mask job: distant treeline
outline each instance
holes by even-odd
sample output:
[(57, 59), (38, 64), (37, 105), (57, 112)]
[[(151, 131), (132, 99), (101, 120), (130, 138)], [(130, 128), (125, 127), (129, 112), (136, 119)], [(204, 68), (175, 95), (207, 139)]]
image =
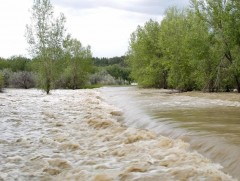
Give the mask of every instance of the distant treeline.
[(128, 65), (125, 62), (125, 60), (126, 56), (122, 56), (120, 57), (116, 57), (108, 58), (104, 57), (100, 58), (96, 57), (93, 57), (93, 62), (95, 66), (108, 66), (112, 65), (117, 64), (120, 66), (125, 67)]
[[(37, 87), (41, 88), (42, 79), (41, 78), (41, 74), (39, 74), (39, 71), (42, 67), (38, 65), (42, 62), (37, 58), (31, 59), (20, 56), (15, 56), (7, 59), (0, 58), (0, 74), (3, 78), (4, 86), (2, 87), (23, 88), (30, 88)], [(91, 60), (91, 56), (89, 60), (89, 57), (84, 59), (80, 57), (78, 62), (73, 59), (68, 59), (68, 58), (57, 60), (59, 61), (54, 62), (54, 69), (50, 71), (52, 71), (52, 75), (54, 78), (51, 84), (52, 88), (70, 88), (75, 89), (84, 87), (85, 83), (87, 82), (87, 78), (89, 73), (93, 72), (93, 66)], [(76, 67), (76, 72), (73, 67)]]
[(240, 92), (240, 0), (191, 0), (191, 7), (184, 9), (178, 9), (174, 7), (168, 9), (161, 23), (151, 20), (147, 22), (144, 26), (139, 26), (131, 36), (127, 61), (131, 68), (131, 76), (142, 86), (147, 87), (170, 88), (178, 89), (182, 91), (198, 90), (209, 91), (230, 91), (236, 89)]
[(13, 56), (13, 57), (6, 59), (0, 57), (0, 70), (7, 69), (11, 70), (12, 72), (25, 71), (30, 71), (32, 70), (31, 66), (32, 62), (31, 59), (21, 56)]
[[(81, 60), (79, 60), (83, 63), (76, 68), (82, 78), (78, 78), (77, 82), (76, 82), (78, 86), (74, 87), (73, 83), (70, 78), (70, 74), (75, 74), (72, 72), (67, 72), (68, 68), (66, 68), (69, 61), (67, 59), (59, 61), (57, 66), (58, 68), (59, 74), (58, 78), (55, 83), (54, 88), (83, 88), (87, 87), (104, 85), (108, 85), (129, 84), (131, 80), (129, 77), (130, 73), (130, 69), (128, 67), (124, 62), (125, 56), (120, 57), (106, 58), (101, 58), (95, 57), (88, 59), (87, 63)], [(38, 80), (39, 82), (38, 73), (38, 59), (32, 59), (21, 56), (14, 56), (8, 59), (0, 58), (0, 85), (2, 81), (2, 87), (23, 88), (29, 88), (38, 87)], [(86, 80), (81, 80), (84, 78)]]
[(93, 63), (97, 68), (97, 72), (96, 74), (92, 76), (92, 80), (95, 79), (95, 83), (97, 84), (99, 83), (105, 85), (115, 85), (130, 84), (132, 80), (130, 77), (130, 72), (131, 72), (129, 67), (125, 62), (126, 57), (124, 56), (120, 56), (122, 57), (104, 58), (106, 57), (101, 58), (95, 57), (93, 59)]

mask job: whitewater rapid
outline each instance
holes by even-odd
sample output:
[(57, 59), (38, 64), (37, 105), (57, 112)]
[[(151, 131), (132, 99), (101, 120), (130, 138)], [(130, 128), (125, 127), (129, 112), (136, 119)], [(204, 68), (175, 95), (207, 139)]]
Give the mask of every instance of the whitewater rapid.
[(188, 143), (162, 136), (157, 136), (154, 132), (144, 129), (139, 129), (124, 125), (123, 111), (105, 101), (99, 90), (59, 90), (53, 91), (48, 95), (36, 89), (26, 90), (6, 89), (4, 94), (0, 94), (0, 180), (8, 181), (15, 180), (58, 180), (109, 181), (113, 180), (120, 181), (128, 180), (141, 181), (166, 181), (187, 180), (226, 181), (234, 180), (232, 177), (222, 172), (222, 166), (212, 162), (195, 151), (190, 151)]

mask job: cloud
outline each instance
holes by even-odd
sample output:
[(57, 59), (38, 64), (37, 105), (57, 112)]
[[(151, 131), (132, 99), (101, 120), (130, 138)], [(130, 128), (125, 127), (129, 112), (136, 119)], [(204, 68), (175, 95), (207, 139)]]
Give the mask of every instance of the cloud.
[(120, 0), (87, 0), (89, 1), (83, 0), (53, 0), (54, 3), (58, 5), (73, 9), (81, 10), (84, 9), (90, 9), (101, 8), (106, 7), (121, 10), (130, 11), (130, 12), (146, 14), (153, 15), (162, 15), (167, 8), (171, 6), (184, 7), (188, 4), (188, 0)]
[[(93, 54), (95, 56), (103, 57), (121, 56), (127, 51), (130, 34), (135, 31), (138, 25), (142, 25), (151, 18), (152, 20), (161, 21), (165, 10), (170, 6), (184, 7), (188, 4), (188, 0), (51, 0), (56, 14), (63, 12), (67, 19), (66, 27), (69, 33), (71, 33), (73, 37), (78, 39), (85, 45), (91, 45)], [(28, 10), (31, 8), (33, 1), (29, 0), (15, 1), (17, 0), (0, 0), (1, 5), (0, 10), (1, 25), (0, 34), (0, 56), (7, 57), (20, 54), (27, 55), (27, 51), (28, 45), (24, 36), (25, 26), (30, 23), (30, 14)]]
[(25, 25), (28, 23), (29, 19), (28, 14), (28, 10), (30, 6), (31, 0), (23, 0), (23, 2), (17, 1), (10, 1), (12, 0), (4, 1), (0, 0), (0, 21), (1, 25), (0, 34), (0, 57), (4, 57), (7, 58), (13, 55), (21, 55), (19, 54), (26, 56), (28, 52), (27, 51), (27, 44), (26, 40), (24, 36), (25, 30)]
[(73, 36), (81, 41), (85, 45), (91, 45), (94, 56), (105, 57), (120, 56), (125, 54), (128, 48), (128, 43), (131, 33), (136, 30), (137, 26), (143, 24), (150, 19), (161, 21), (164, 15), (153, 13), (152, 12), (148, 14), (145, 8), (150, 9), (150, 7), (154, 5), (154, 3), (148, 7), (145, 1), (142, 1), (140, 5), (139, 3), (137, 12), (134, 8), (139, 2), (135, 0), (127, 1), (129, 2), (124, 1), (113, 3), (110, 1), (96, 1), (94, 4), (92, 0), (83, 2), (71, 0), (71, 1), (60, 0), (56, 0), (53, 3), (58, 12), (62, 12), (66, 15), (67, 19), (67, 23), (66, 25), (68, 30)]
[(188, 0), (52, 0), (53, 4), (59, 11), (63, 11), (67, 18), (67, 26), (72, 35), (80, 40), (83, 44), (87, 45), (87, 44), (91, 45), (94, 56), (105, 56), (109, 57), (114, 56), (119, 56), (125, 54), (128, 48), (128, 43), (131, 33), (135, 31), (138, 25), (144, 25), (144, 23), (150, 19), (157, 21), (161, 21), (163, 19), (163, 15), (166, 9), (171, 6), (183, 7), (188, 5)]
[(76, 12), (72, 14), (68, 14), (66, 11), (67, 22), (66, 26), (71, 34), (78, 39), (85, 45), (91, 45), (94, 56), (106, 57), (119, 56), (123, 55), (127, 52), (129, 38), (131, 33), (136, 29), (138, 25), (142, 25), (151, 18), (160, 21), (162, 18), (162, 16), (147, 16), (142, 14), (113, 9), (111, 8), (101, 7), (103, 8), (99, 8), (83, 10), (85, 12), (79, 14)]
[(119, 56), (125, 54), (128, 48), (128, 43), (131, 33), (136, 30), (138, 25), (144, 25), (144, 23), (150, 19), (157, 21), (162, 21), (165, 10), (171, 6), (183, 7), (188, 5), (188, 0), (86, 0), (53, 0), (52, 2), (57, 9), (65, 14), (67, 18), (67, 25), (69, 32), (71, 32), (73, 36), (79, 39), (82, 43), (91, 45), (94, 56), (105, 56), (109, 57), (114, 56)]

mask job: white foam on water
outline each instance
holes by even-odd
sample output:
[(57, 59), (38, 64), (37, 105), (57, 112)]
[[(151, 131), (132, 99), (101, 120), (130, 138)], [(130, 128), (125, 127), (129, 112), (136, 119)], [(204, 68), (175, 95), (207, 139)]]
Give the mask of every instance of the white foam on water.
[(128, 127), (122, 123), (121, 110), (111, 105), (107, 104), (102, 97), (101, 93), (95, 90), (60, 90), (52, 91), (51, 95), (46, 95), (42, 92), (34, 89), (30, 90), (24, 90), (6, 89), (6, 93), (0, 95), (1, 104), (0, 115), (0, 180), (92, 180), (96, 181), (125, 180), (145, 181), (164, 180), (224, 180), (222, 181), (234, 180), (232, 177), (222, 172), (219, 164), (213, 163), (196, 152), (190, 151), (189, 145), (181, 140), (174, 140), (170, 138), (162, 136), (158, 136), (153, 132), (147, 130)]

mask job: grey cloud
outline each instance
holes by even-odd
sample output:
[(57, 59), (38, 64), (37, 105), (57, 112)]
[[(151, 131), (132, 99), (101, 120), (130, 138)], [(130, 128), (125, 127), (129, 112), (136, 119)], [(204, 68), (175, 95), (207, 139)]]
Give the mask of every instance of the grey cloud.
[(115, 0), (53, 0), (53, 3), (57, 5), (66, 7), (79, 10), (84, 9), (92, 9), (102, 7), (107, 7), (117, 9), (139, 13), (155, 15), (162, 15), (167, 8), (171, 6), (184, 7), (188, 5), (188, 0), (130, 0), (126, 2), (127, 1)]

